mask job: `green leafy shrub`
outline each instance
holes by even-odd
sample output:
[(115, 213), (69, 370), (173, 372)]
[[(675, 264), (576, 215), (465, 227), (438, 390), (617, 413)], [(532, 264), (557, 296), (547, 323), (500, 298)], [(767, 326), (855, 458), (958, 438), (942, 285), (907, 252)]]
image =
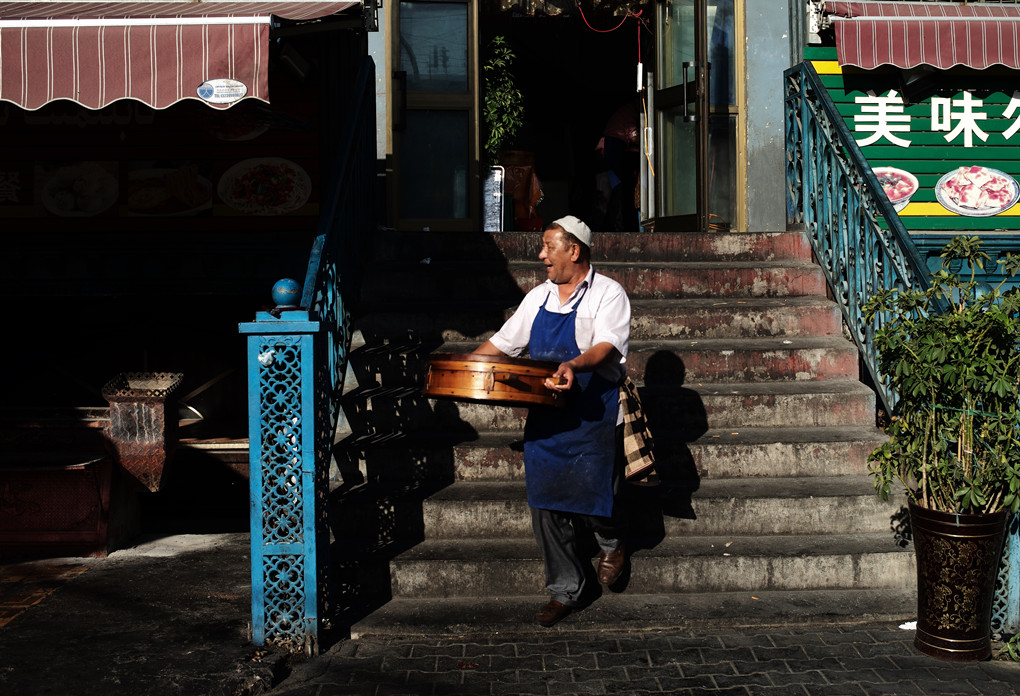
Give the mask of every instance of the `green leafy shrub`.
[(1020, 634), (1015, 634), (1003, 643), (1002, 646), (996, 654), (997, 659), (1002, 660), (1020, 662)]
[(484, 149), (487, 160), (491, 164), (498, 162), (501, 152), (513, 144), (524, 122), (524, 106), (523, 95), (518, 86), (512, 70), (515, 54), (503, 36), (496, 36), (490, 41), (487, 51), (487, 57), (482, 67), (483, 75), (483, 97)]
[[(1001, 292), (1005, 281), (983, 293), (975, 273), (989, 258), (977, 237), (955, 237), (941, 252), (942, 270), (932, 275), (932, 287), (925, 292), (888, 290), (877, 293), (864, 304), (865, 317), (870, 321), (881, 314), (886, 320), (874, 337), (881, 371), (900, 398), (889, 430), (890, 440), (872, 453), (869, 465), (878, 494), (887, 500), (895, 486), (901, 486), (917, 506), (952, 513), (990, 513), (1005, 509), (1015, 512), (1020, 508), (1020, 375), (1020, 291)], [(1020, 258), (1012, 255), (1000, 261), (1008, 279), (1020, 269)], [(968, 280), (948, 269), (961, 262), (970, 271)]]

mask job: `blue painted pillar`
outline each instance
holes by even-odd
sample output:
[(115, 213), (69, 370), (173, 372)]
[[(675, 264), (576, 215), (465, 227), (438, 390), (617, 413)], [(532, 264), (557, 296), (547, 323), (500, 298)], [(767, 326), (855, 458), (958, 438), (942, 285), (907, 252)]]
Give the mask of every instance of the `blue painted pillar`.
[(317, 490), (328, 491), (328, 421), (320, 387), (324, 372), (316, 363), (326, 364), (325, 334), (319, 322), (309, 320), (307, 311), (279, 306), (274, 312), (258, 312), (255, 322), (240, 324), (239, 331), (247, 336), (247, 358), (249, 413), (249, 457), (252, 594), (252, 635), (255, 646), (269, 643), (317, 654), (323, 613), (328, 532), (325, 516), (325, 495), (317, 495)]
[(997, 591), (993, 605), (992, 630), (1009, 635), (1020, 633), (1020, 515), (1014, 514), (1008, 519), (1003, 557), (999, 575)]

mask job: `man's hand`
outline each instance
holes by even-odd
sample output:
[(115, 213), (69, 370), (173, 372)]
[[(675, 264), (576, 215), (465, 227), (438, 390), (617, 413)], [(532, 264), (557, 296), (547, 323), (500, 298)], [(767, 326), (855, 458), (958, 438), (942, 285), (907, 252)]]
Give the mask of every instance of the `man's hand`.
[(575, 380), (574, 370), (568, 362), (560, 364), (557, 369), (550, 377), (545, 380), (545, 386), (554, 391), (566, 391), (572, 388)]
[(602, 342), (592, 347), (577, 357), (573, 359), (560, 364), (557, 369), (544, 383), (547, 388), (556, 391), (566, 391), (573, 387), (575, 380), (575, 372), (592, 372), (603, 365), (620, 359), (620, 352), (608, 342)]

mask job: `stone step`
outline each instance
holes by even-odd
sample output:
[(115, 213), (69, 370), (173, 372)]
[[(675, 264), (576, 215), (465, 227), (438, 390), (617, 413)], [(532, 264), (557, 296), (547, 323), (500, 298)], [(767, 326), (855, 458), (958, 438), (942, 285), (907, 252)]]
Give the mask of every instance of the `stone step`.
[(722, 298), (702, 298), (635, 300), (632, 304), (631, 340), (660, 339), (736, 338), (840, 335), (842, 331), (842, 317), (837, 305), (823, 297), (809, 296), (775, 298), (769, 297), (754, 297), (742, 299)]
[[(886, 436), (874, 426), (846, 426), (841, 427), (769, 428), (749, 428), (737, 430), (712, 430), (688, 445), (695, 466), (700, 475), (713, 478), (851, 475), (865, 473), (867, 456), (886, 440)], [(665, 436), (655, 436), (658, 457), (669, 461), (668, 457), (683, 458), (683, 445), (671, 445)]]
[[(616, 233), (595, 233), (593, 238), (592, 261), (596, 264), (607, 261), (653, 262), (658, 261), (702, 261), (706, 260), (734, 262), (747, 261), (811, 260), (812, 256), (810, 244), (804, 234), (795, 232), (751, 233), (721, 232), (699, 233), (668, 233), (620, 232)], [(495, 236), (494, 240), (506, 258), (513, 260), (529, 260), (537, 258), (540, 241), (537, 235), (514, 233), (504, 233)]]
[[(597, 271), (621, 283), (631, 299), (650, 298), (712, 297), (718, 298), (820, 296), (825, 294), (825, 282), (820, 267), (808, 261), (791, 260), (771, 262), (649, 262), (643, 263), (607, 262), (596, 265)], [(504, 303), (508, 306), (518, 303), (525, 292), (545, 281), (547, 277), (544, 265), (537, 261), (513, 262), (507, 267), (497, 264), (474, 263), (467, 267), (461, 262), (450, 264), (421, 264), (411, 267), (390, 267), (381, 272), (369, 275), (363, 282), (361, 296), (377, 302), (405, 302), (408, 289), (412, 288), (416, 298), (455, 302), (460, 298)]]
[[(859, 378), (858, 352), (855, 346), (842, 336), (792, 336), (745, 339), (685, 339), (635, 340), (630, 343), (627, 361), (628, 374), (636, 381), (648, 384), (696, 388), (709, 384), (803, 381)], [(435, 342), (410, 339), (365, 347), (351, 353), (351, 368), (360, 386), (421, 384), (431, 355), (435, 353), (469, 353), (479, 345), (474, 342)]]
[(547, 639), (551, 635), (647, 632), (662, 630), (747, 629), (780, 625), (789, 627), (876, 622), (897, 624), (916, 618), (916, 579), (910, 578), (903, 587), (777, 591), (761, 590), (712, 593), (703, 591), (665, 594), (635, 594), (606, 591), (589, 607), (573, 613), (552, 628), (541, 627), (535, 622), (534, 614), (548, 599), (548, 594), (536, 592), (533, 596), (500, 596), (484, 591), (479, 596), (452, 598), (394, 598), (351, 626), (351, 638), (418, 638), (453, 637), (488, 640), (507, 635)]
[[(717, 299), (755, 297), (823, 296), (825, 292), (825, 281), (820, 267), (809, 261), (785, 260), (781, 261), (736, 261), (732, 262), (704, 261), (669, 263), (644, 262), (638, 263), (604, 262), (595, 266), (596, 271), (616, 280), (623, 285), (631, 299), (648, 298), (691, 298), (696, 297)], [(509, 267), (520, 289), (527, 290), (545, 281), (548, 275), (542, 263), (527, 262), (521, 263), (513, 262)]]
[[(872, 533), (890, 530), (890, 519), (898, 513), (898, 506), (878, 498), (869, 476), (831, 476), (825, 477), (753, 478), (665, 482), (655, 490), (642, 487), (630, 487), (622, 500), (633, 526), (647, 536), (649, 530), (661, 529), (666, 536), (757, 535)], [(530, 538), (532, 533), (526, 493), (521, 482), (460, 482), (436, 492), (422, 502), (425, 535), (429, 538)]]
[[(666, 538), (651, 549), (639, 549), (630, 555), (629, 569), (619, 583), (628, 593), (649, 595), (694, 592), (749, 592), (869, 588), (898, 588), (907, 586), (916, 573), (913, 549), (903, 549), (892, 542), (891, 533), (770, 536), (737, 536)], [(427, 540), (395, 557), (391, 562), (392, 596), (423, 598), (441, 597), (538, 595), (545, 587), (543, 561), (534, 539), (453, 539), (449, 540)]]
[[(696, 384), (680, 388), (643, 385), (639, 389), (646, 410), (654, 420), (668, 419), (674, 422), (688, 422), (703, 411), (706, 423), (712, 428), (842, 426), (873, 426), (875, 422), (875, 395), (873, 390), (855, 379), (837, 379), (828, 380), (761, 383)], [(664, 415), (656, 417), (656, 411)]]
[[(842, 330), (842, 319), (837, 305), (823, 297), (801, 297), (726, 299), (716, 298), (654, 299), (636, 299), (632, 301), (631, 339), (635, 340), (670, 338), (735, 338), (808, 335), (839, 335)], [(356, 328), (373, 339), (418, 337), (427, 340), (481, 343), (492, 335), (513, 312), (513, 307), (504, 309), (481, 303), (453, 308), (448, 303), (426, 302), (421, 304), (409, 299), (400, 309), (372, 311), (371, 305), (356, 322)]]
[[(872, 390), (855, 380), (834, 379), (803, 382), (711, 384), (693, 387), (653, 386), (638, 384), (646, 415), (655, 424), (666, 423), (672, 428), (679, 424), (703, 424), (715, 428), (784, 427), (873, 425), (875, 418), (875, 396)], [(362, 386), (344, 395), (344, 411), (352, 426), (364, 432), (443, 430), (455, 432), (467, 430), (465, 426), (477, 432), (522, 430), (528, 413), (526, 408), (450, 399), (425, 399), (418, 384), (399, 387)]]
[[(812, 256), (810, 246), (803, 232), (758, 232), (744, 233), (726, 232), (696, 233), (600, 232), (595, 234), (592, 252), (594, 262), (611, 261), (684, 261), (707, 260), (732, 261), (772, 261), (784, 259), (810, 260)], [(542, 236), (538, 233), (511, 232), (497, 233), (423, 231), (407, 232), (386, 231), (373, 235), (374, 261), (391, 265), (395, 263), (431, 263), (502, 260), (535, 260), (538, 256)]]
[[(682, 434), (663, 430), (653, 434), (658, 468), (663, 475), (686, 478), (697, 476), (716, 478), (830, 476), (859, 475), (866, 472), (867, 456), (885, 440), (885, 435), (873, 426), (840, 427), (710, 429), (695, 440), (685, 441)], [(407, 479), (441, 481), (511, 481), (523, 479), (523, 438), (518, 432), (476, 432), (467, 429), (459, 433), (454, 431), (412, 434), (382, 433), (375, 436), (361, 434), (358, 440), (343, 441), (343, 446), (352, 456), (356, 453), (368, 479), (385, 483)]]
[[(716, 339), (635, 340), (630, 342), (626, 365), (631, 378), (647, 384), (668, 384), (672, 386), (700, 387), (707, 383), (764, 382), (859, 378), (858, 351), (853, 344), (841, 336), (797, 336), (788, 338)], [(475, 349), (475, 344), (449, 342), (436, 347), (435, 353), (465, 353)], [(426, 367), (421, 364), (421, 375)]]
[[(701, 620), (750, 626), (913, 616), (915, 571), (913, 551), (898, 544), (901, 506), (878, 499), (867, 471), (867, 457), (886, 437), (874, 426), (875, 394), (859, 383), (858, 351), (842, 332), (842, 321), (802, 231), (764, 234), (597, 233), (592, 256), (596, 270), (621, 281), (632, 299), (633, 317), (628, 372), (639, 385), (655, 439), (661, 485), (655, 488), (627, 486), (621, 500), (630, 512), (632, 557), (627, 576), (586, 610), (574, 613), (552, 631), (620, 626), (646, 630)], [(420, 384), (432, 353), (467, 353), (497, 330), (528, 289), (545, 281), (538, 234), (381, 233), (374, 241), (380, 272), (366, 285), (358, 323), (366, 345), (350, 354), (359, 387), (344, 396), (351, 433), (342, 442), (337, 468), (347, 490), (333, 525), (341, 544), (371, 550), (369, 563), (347, 562), (353, 585), (388, 603), (352, 628), (352, 635), (492, 634), (535, 626), (533, 612), (546, 601), (542, 563), (532, 534), (523, 478), (522, 431), (527, 409), (421, 397)]]

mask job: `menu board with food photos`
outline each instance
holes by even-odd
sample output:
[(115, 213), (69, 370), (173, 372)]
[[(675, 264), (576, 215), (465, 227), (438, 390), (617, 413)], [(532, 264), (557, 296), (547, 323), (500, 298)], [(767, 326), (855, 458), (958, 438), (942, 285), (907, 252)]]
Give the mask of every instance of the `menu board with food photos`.
[(41, 220), (45, 229), (62, 230), (73, 221), (74, 229), (136, 230), (180, 228), (182, 218), (210, 219), (210, 229), (280, 227), (283, 218), (314, 217), (318, 211), (318, 177), (319, 147), (314, 107), (291, 101), (283, 107), (249, 99), (226, 110), (214, 110), (196, 101), (184, 101), (159, 112), (137, 102), (118, 102), (94, 112), (68, 102), (54, 102), (32, 113), (0, 102), (0, 125), (8, 137), (0, 167), (0, 217)]
[(934, 234), (962, 232), (1008, 232), (1020, 228), (1020, 88), (1016, 72), (1001, 67), (979, 71), (964, 68), (938, 72), (921, 67), (907, 72), (887, 65), (871, 71), (839, 66), (835, 47), (806, 47), (805, 58), (813, 64), (824, 85), (907, 230), (914, 234)]

